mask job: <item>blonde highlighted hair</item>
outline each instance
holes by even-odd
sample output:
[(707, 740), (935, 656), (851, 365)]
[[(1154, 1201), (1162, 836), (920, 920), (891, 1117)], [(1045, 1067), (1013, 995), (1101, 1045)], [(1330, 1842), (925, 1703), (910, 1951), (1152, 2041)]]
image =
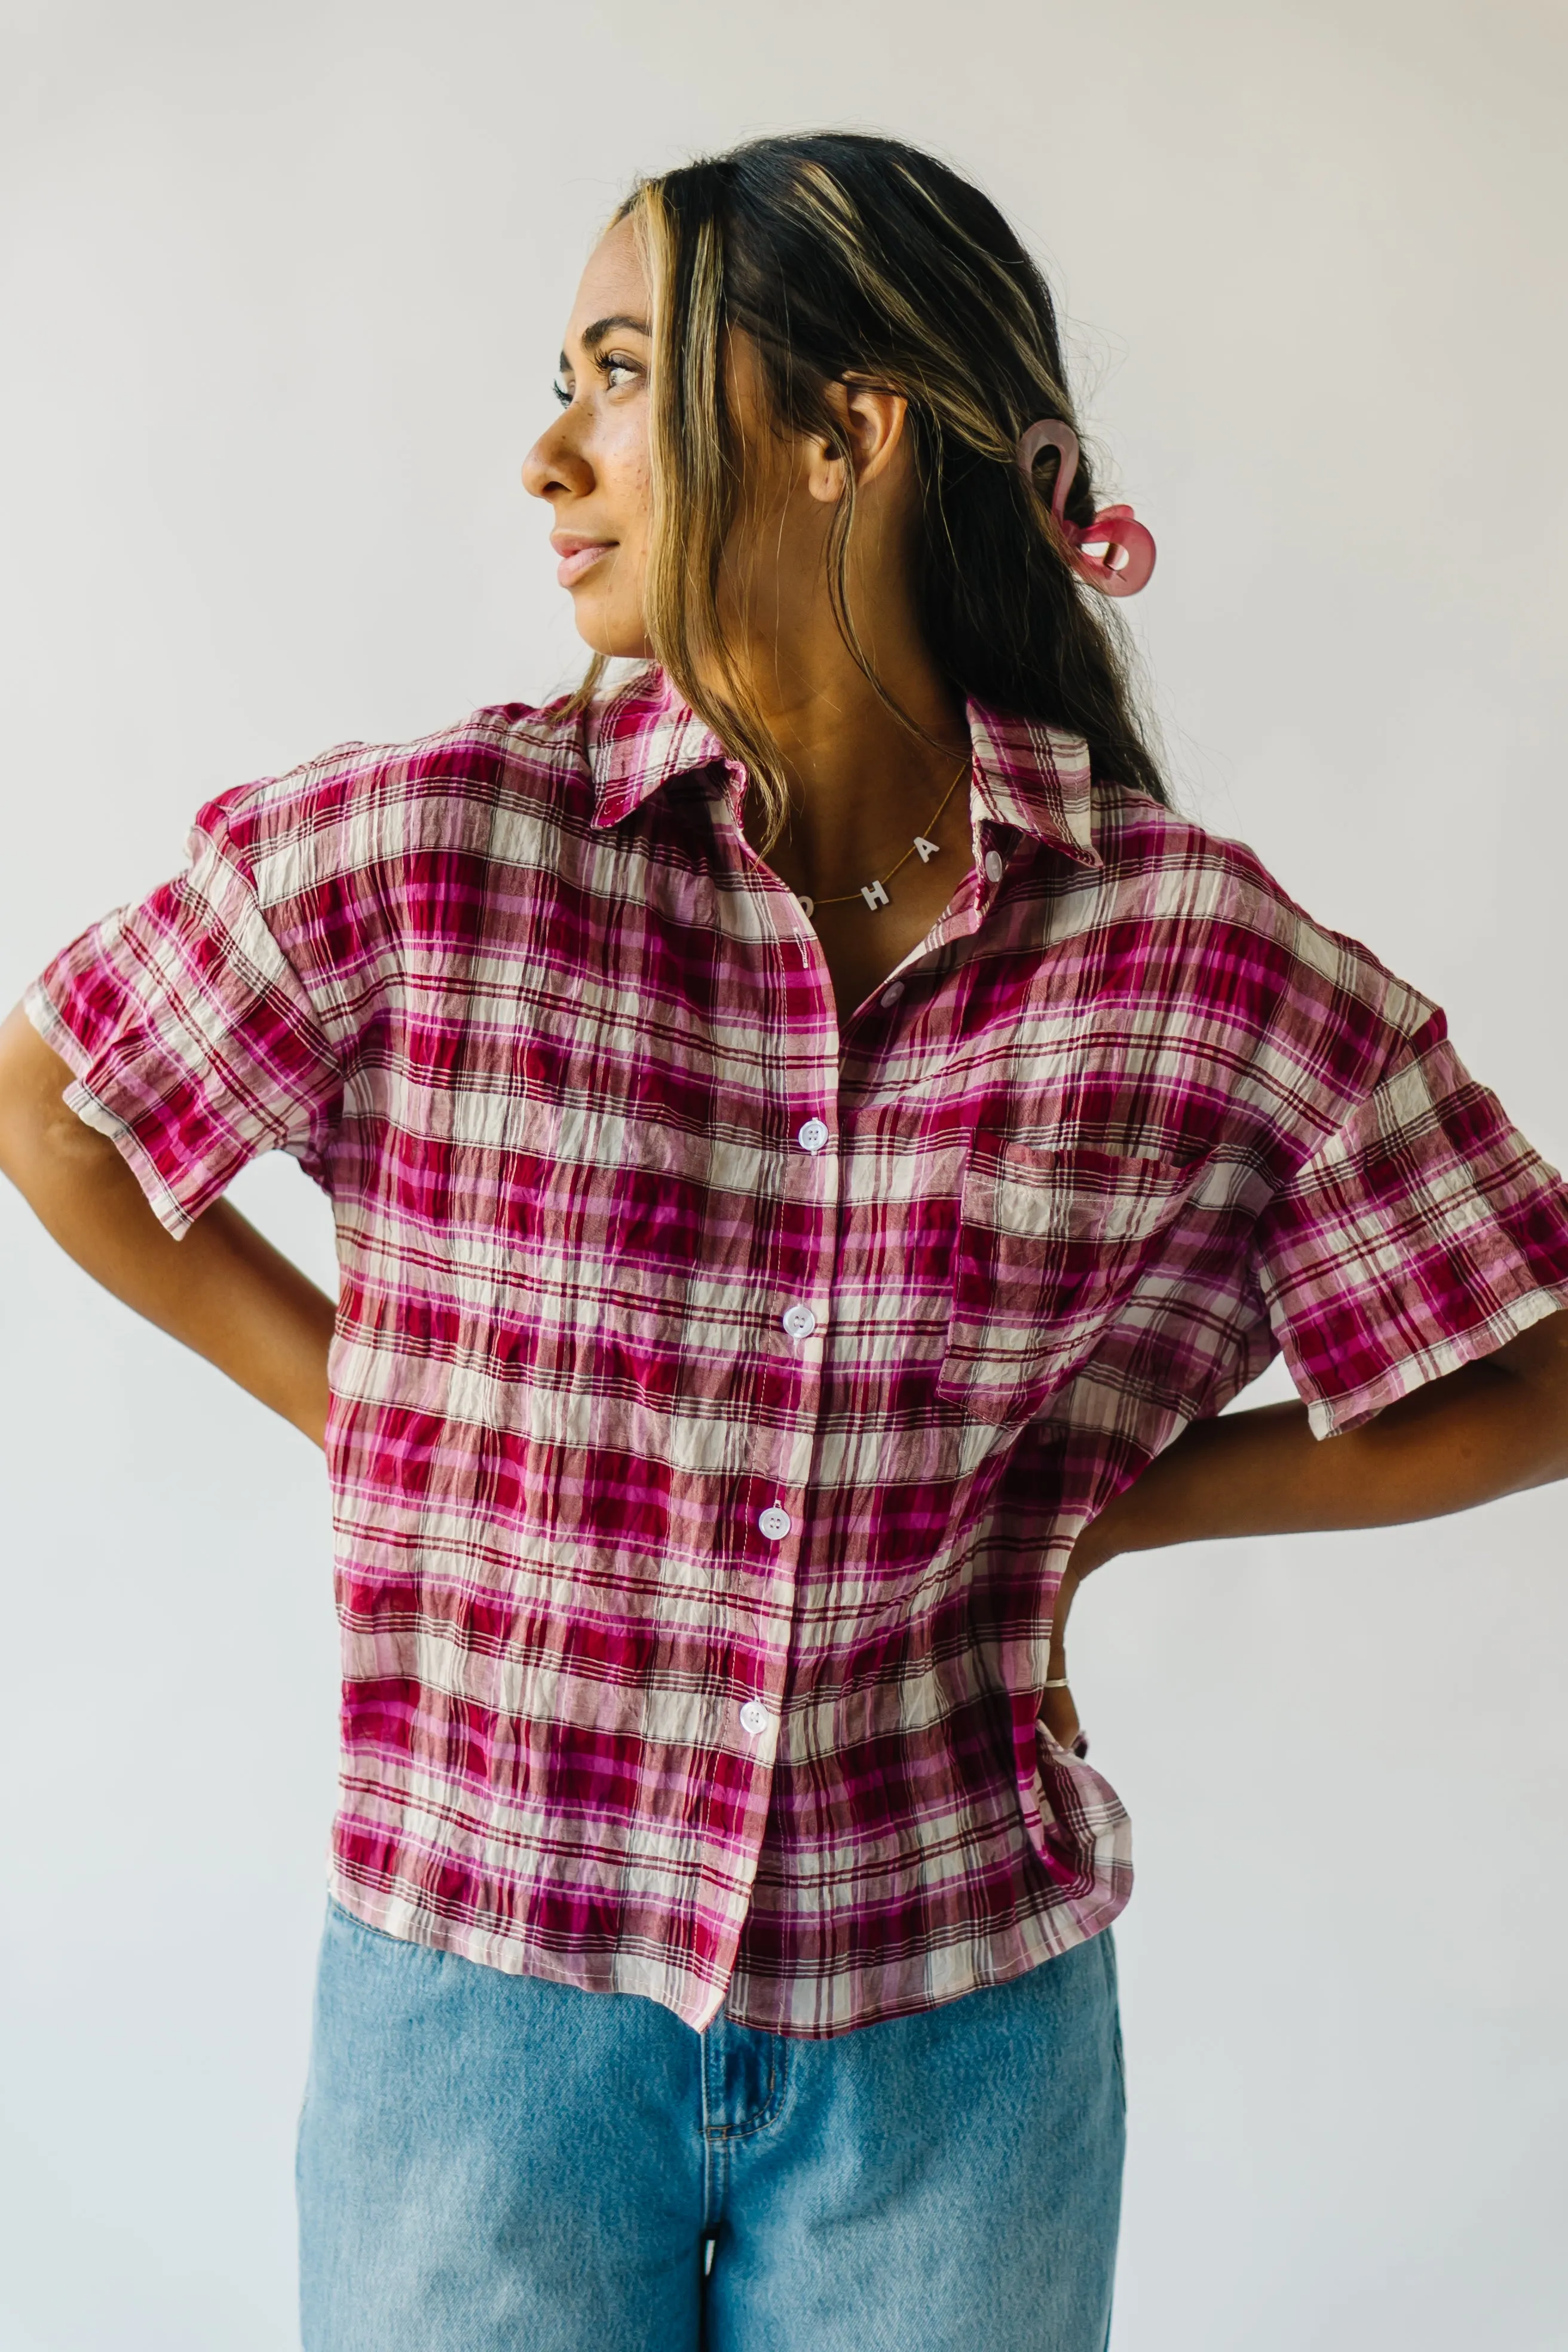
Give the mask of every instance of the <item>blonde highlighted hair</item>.
[[(645, 612), (654, 658), (749, 772), (761, 846), (776, 839), (788, 810), (781, 753), (722, 625), (719, 597), (721, 559), (741, 510), (746, 462), (726, 394), (725, 341), (737, 330), (753, 342), (773, 420), (781, 431), (824, 436), (845, 460), (849, 490), (836, 510), (828, 547), (828, 588), (843, 637), (871, 684), (895, 709), (859, 646), (847, 588), (847, 554), (855, 522), (854, 470), (826, 387), (852, 378), (902, 395), (921, 490), (918, 598), (927, 648), (957, 691), (1004, 710), (1045, 720), (1087, 739), (1095, 770), (1164, 801), (1167, 795), (1136, 707), (1118, 616), (1078, 577), (1048, 510), (1057, 453), (1044, 451), (1031, 482), (1015, 463), (1022, 432), (1041, 416), (1078, 425), (1066, 385), (1054, 306), (1039, 271), (991, 200), (941, 162), (902, 143), (865, 133), (767, 138), (637, 183), (616, 215), (633, 222), (653, 294), (650, 444), (654, 508)], [(1086, 460), (1068, 495), (1068, 518), (1087, 524), (1097, 502)], [(581, 692), (585, 699), (603, 672), (595, 662)]]

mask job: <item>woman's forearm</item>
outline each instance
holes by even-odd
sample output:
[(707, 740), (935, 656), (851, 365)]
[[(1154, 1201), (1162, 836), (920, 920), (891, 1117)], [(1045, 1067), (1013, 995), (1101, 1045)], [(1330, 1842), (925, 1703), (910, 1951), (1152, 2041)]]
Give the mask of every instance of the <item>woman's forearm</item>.
[(1394, 1525), (1448, 1514), (1568, 1475), (1568, 1315), (1555, 1313), (1492, 1354), (1404, 1398), (1356, 1430), (1320, 1442), (1309, 1430), (1305, 1407), (1294, 1403), (1271, 1406), (1194, 1424), (1092, 1524), (1081, 1543), (1080, 1572), (1122, 1552), (1208, 1538)]
[(114, 1144), (79, 1122), (59, 1099), (71, 1073), (19, 1013), (0, 1027), (0, 1169), (16, 1185), (54, 1238), (92, 1276), (129, 1306), (213, 1363), (243, 1388), (320, 1444), (324, 1442), (328, 1396), (327, 1357), (334, 1322), (334, 1304), (235, 1209), (218, 1202), (177, 1242), (162, 1227)]
[[(1086, 1528), (1068, 1562), (1055, 1607), (1049, 1674), (1065, 1678), (1065, 1631), (1076, 1590), (1089, 1573), (1121, 1554), (1205, 1539), (1393, 1525), (1446, 1515), (1568, 1475), (1568, 1314), (1557, 1312), (1491, 1355), (1418, 1390), (1354, 1431), (1321, 1442), (1310, 1432), (1304, 1405), (1279, 1404), (1194, 1423)], [(1044, 1717), (1058, 1738), (1068, 1739), (1077, 1729), (1077, 1713), (1066, 1688), (1047, 1692)]]

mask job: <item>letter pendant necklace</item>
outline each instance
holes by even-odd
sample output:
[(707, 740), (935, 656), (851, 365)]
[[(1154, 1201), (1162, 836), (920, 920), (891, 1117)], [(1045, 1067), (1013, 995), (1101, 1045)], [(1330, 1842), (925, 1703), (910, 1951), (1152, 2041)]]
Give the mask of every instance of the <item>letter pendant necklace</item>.
[(851, 903), (858, 897), (872, 914), (891, 902), (886, 883), (891, 881), (912, 856), (918, 855), (923, 866), (940, 853), (940, 843), (931, 837), (960, 782), (972, 772), (972, 760), (966, 761), (948, 788), (931, 819), (927, 834), (916, 834), (910, 846), (883, 878), (873, 878), (858, 890), (817, 901), (804, 892), (793, 893), (809, 920), (818, 908)]

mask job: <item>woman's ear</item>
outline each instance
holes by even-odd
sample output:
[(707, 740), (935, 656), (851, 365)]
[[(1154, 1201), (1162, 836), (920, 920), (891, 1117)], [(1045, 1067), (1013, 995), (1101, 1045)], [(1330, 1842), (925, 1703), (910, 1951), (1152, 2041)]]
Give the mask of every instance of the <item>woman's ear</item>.
[[(908, 404), (904, 396), (881, 388), (851, 383), (837, 383), (826, 387), (826, 400), (836, 414), (850, 449), (858, 490), (887, 473), (903, 453)], [(806, 484), (811, 495), (825, 504), (837, 504), (846, 492), (845, 466), (831, 440), (815, 436), (807, 445)]]

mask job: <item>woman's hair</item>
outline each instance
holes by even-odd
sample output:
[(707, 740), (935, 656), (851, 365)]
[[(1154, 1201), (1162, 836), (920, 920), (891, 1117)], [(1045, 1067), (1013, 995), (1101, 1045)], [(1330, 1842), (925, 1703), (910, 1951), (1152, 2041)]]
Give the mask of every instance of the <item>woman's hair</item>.
[[(1040, 273), (990, 199), (941, 162), (899, 142), (863, 133), (765, 138), (638, 183), (615, 216), (633, 220), (652, 288), (652, 533), (646, 595), (649, 645), (674, 685), (750, 772), (765, 848), (781, 831), (788, 808), (780, 751), (725, 636), (719, 607), (720, 561), (742, 505), (744, 461), (725, 391), (725, 331), (737, 328), (753, 341), (776, 428), (825, 437), (847, 462), (851, 453), (826, 389), (848, 378), (902, 394), (921, 492), (918, 605), (927, 648), (958, 691), (1009, 713), (1040, 719), (1087, 739), (1095, 772), (1166, 801), (1165, 790), (1136, 710), (1118, 617), (1076, 574), (1048, 509), (1058, 456), (1043, 451), (1032, 482), (1016, 464), (1016, 443), (1032, 421), (1050, 416), (1078, 428), (1065, 381), (1053, 301)], [(892, 706), (859, 646), (847, 593), (847, 551), (855, 520), (854, 467), (845, 463), (849, 492), (836, 509), (828, 545), (828, 583), (839, 628), (866, 676)], [(1088, 463), (1080, 463), (1065, 507), (1069, 520), (1088, 524), (1096, 506)]]

